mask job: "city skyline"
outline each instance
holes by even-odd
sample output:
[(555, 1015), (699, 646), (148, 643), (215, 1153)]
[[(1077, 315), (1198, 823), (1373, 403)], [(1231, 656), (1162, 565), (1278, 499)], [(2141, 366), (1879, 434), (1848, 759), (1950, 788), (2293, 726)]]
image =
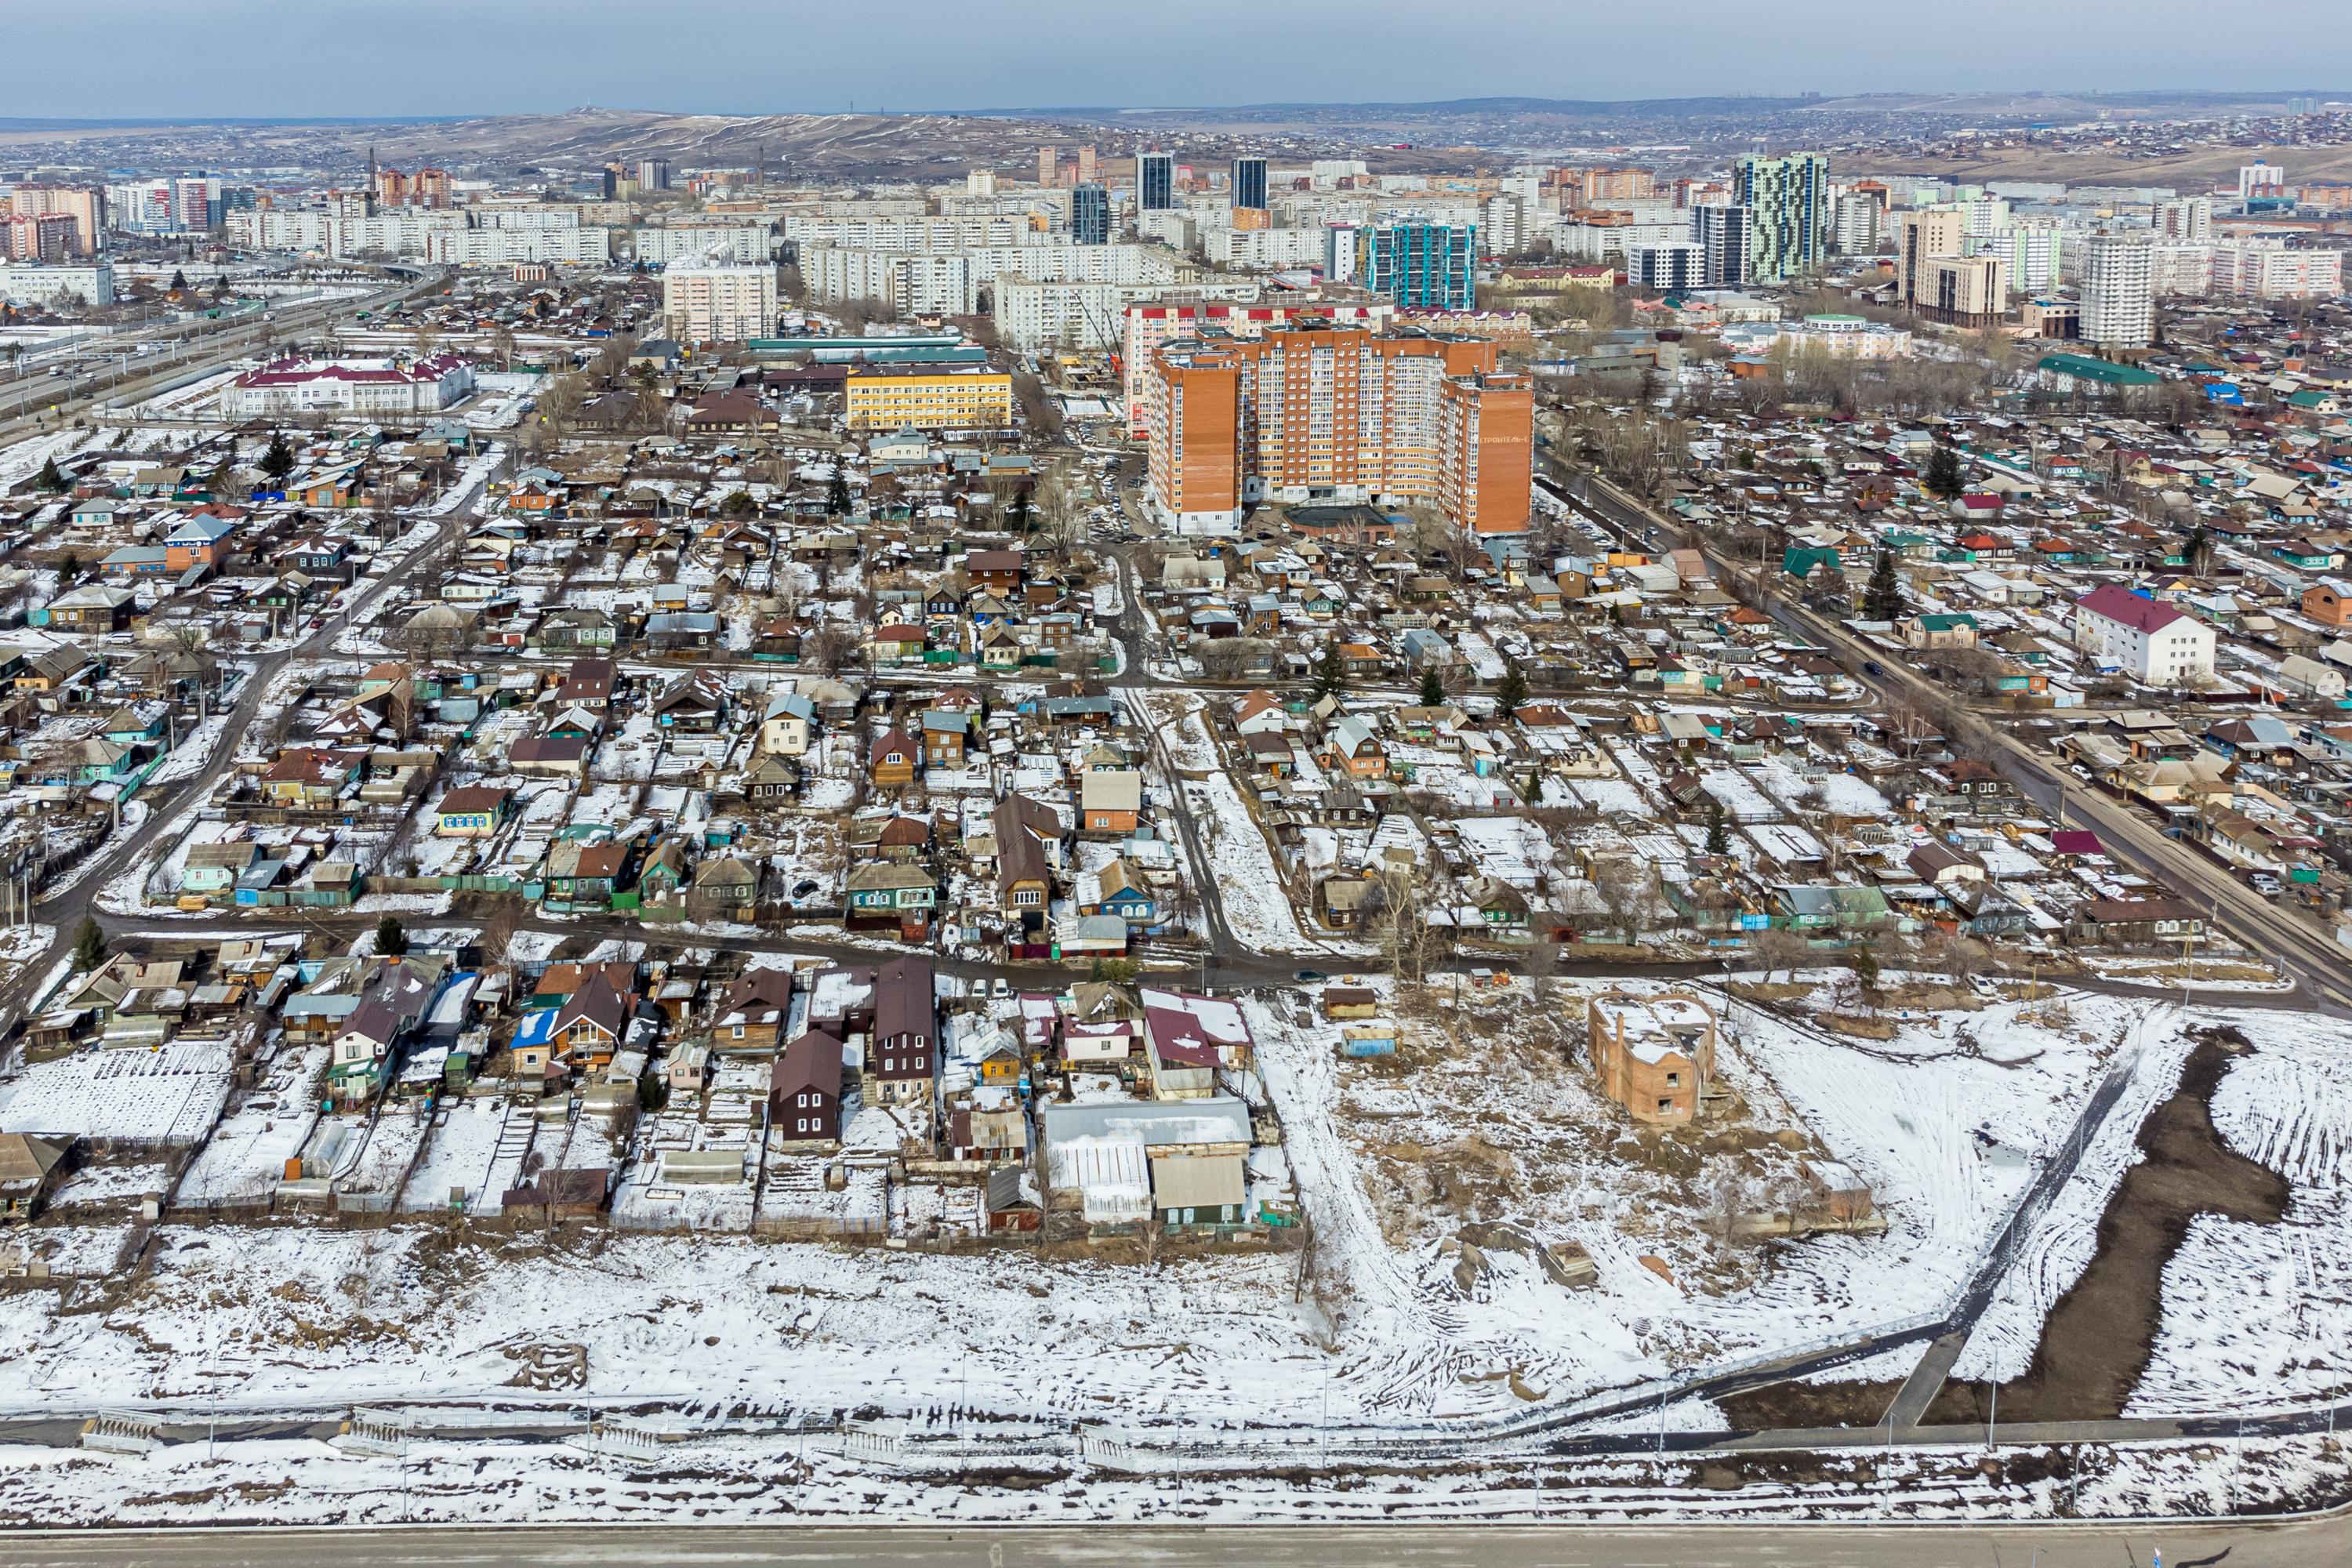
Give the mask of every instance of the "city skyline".
[[(1233, 0), (1203, 0), (1187, 14), (1202, 36), (1240, 27), (1263, 46), (1250, 52), (1152, 50), (1165, 19), (1105, 14), (1070, 0), (979, 8), (919, 0), (899, 6), (892, 42), (932, 38), (938, 47), (904, 55), (879, 49), (859, 17), (824, 10), (716, 0), (692, 15), (726, 49), (647, 50), (640, 15), (610, 5), (516, 0), (488, 6), (357, 0), (331, 10), (278, 0), (230, 0), (207, 9), (208, 26), (168, 52), (121, 51), (120, 41), (165, 26), (185, 33), (185, 11), (150, 0), (100, 0), (11, 22), (15, 53), (37, 67), (14, 84), (17, 119), (457, 117), (556, 112), (587, 104), (733, 114), (880, 111), (1010, 113), (1066, 109), (1440, 102), (1496, 96), (1617, 101), (1685, 96), (1996, 92), (2300, 91), (2268, 53), (2226, 62), (2194, 47), (2211, 13), (2182, 0), (2125, 6), (2106, 0), (2059, 8), (1991, 0), (1972, 14), (1985, 37), (2032, 36), (2035, 47), (1955, 59), (1940, 18), (1898, 16), (1846, 37), (1843, 8), (1806, 0), (1764, 14), (1712, 0), (1685, 9), (1673, 53), (1659, 52), (1646, 16), (1536, 11), (1509, 0), (1470, 0), (1449, 8), (1444, 29), (1418, 28), (1402, 7), (1314, 5), (1271, 15)], [(2252, 0), (2231, 12), (2237, 27), (2295, 31), (2294, 73), (2307, 81), (2352, 79), (2352, 40), (2322, 0)], [(353, 78), (332, 71), (362, 37), (380, 68)], [(100, 56), (110, 62), (100, 76), (64, 68)], [(1149, 59), (1150, 69), (1121, 71), (1118, 62)], [(265, 44), (271, 70), (250, 68)]]

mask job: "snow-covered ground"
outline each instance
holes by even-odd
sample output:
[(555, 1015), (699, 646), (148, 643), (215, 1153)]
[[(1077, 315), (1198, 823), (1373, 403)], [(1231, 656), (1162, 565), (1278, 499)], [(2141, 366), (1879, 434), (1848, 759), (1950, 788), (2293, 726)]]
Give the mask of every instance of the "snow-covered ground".
[[(1214, 1433), (1490, 1419), (1554, 1410), (1592, 1392), (1863, 1335), (1943, 1310), (2105, 1071), (2130, 1072), (2124, 1098), (2085, 1150), (2082, 1178), (2036, 1230), (2014, 1302), (1999, 1307), (1959, 1374), (2001, 1369), (2080, 1264), (2068, 1261), (2128, 1159), (2132, 1128), (2177, 1078), (2187, 1025), (2226, 1017), (2257, 1040), (2215, 1101), (2224, 1135), (2295, 1184), (2289, 1225), (2197, 1231), (2168, 1278), (2166, 1331), (2141, 1400), (2149, 1409), (2242, 1408), (2336, 1392), (2343, 1365), (2345, 1152), (2352, 1143), (2352, 1096), (2332, 1078), (2352, 1030), (2277, 1014), (2189, 1015), (2137, 999), (2073, 996), (2064, 1016), (2021, 1016), (2018, 1004), (1905, 1022), (1891, 1040), (1839, 1040), (1741, 1004), (1718, 1070), (1751, 1106), (1780, 1105), (1873, 1185), (1887, 1232), (1807, 1239), (1721, 1288), (1693, 1272), (1675, 1283), (1641, 1262), (1607, 1173), (1525, 1195), (1540, 1235), (1582, 1242), (1601, 1271), (1595, 1288), (1565, 1291), (1505, 1252), (1475, 1291), (1442, 1289), (1453, 1259), (1386, 1239), (1360, 1142), (1366, 1083), (1291, 998), (1244, 1001), (1289, 1164), (1317, 1232), (1312, 1270), (1296, 1250), (1162, 1258), (1155, 1266), (1013, 1247), (965, 1257), (616, 1231), (567, 1243), (410, 1223), (375, 1231), (292, 1226), (159, 1226), (142, 1273), (120, 1283), (105, 1314), (59, 1314), (48, 1291), (0, 1294), (0, 1414), (119, 1407), (270, 1414), (378, 1403), (670, 1407), (824, 1422), (861, 1411), (949, 1429), (977, 1421)], [(0, 1449), (0, 1505), (47, 1519), (155, 1517), (132, 1498), (363, 1469), (316, 1445), (236, 1442), (214, 1479), (174, 1479), (189, 1450), (64, 1469), (41, 1450)], [(394, 1169), (425, 1138), (402, 1201), (418, 1212), (502, 1185), (504, 1107), (462, 1101), (344, 1152), (343, 1164)], [(243, 1100), (183, 1184), (182, 1202), (252, 1196), (307, 1140), (312, 1052)], [(504, 1489), (458, 1475), (457, 1455), (533, 1481), (550, 1517), (601, 1506), (585, 1489), (611, 1456), (422, 1444), (451, 1467), (433, 1507), (497, 1509)], [(1063, 1495), (1097, 1518), (1128, 1484), (942, 1498), (853, 1468), (820, 1437), (803, 1511), (860, 1512), (859, 1489), (919, 1508), (1020, 1509)], [(1617, 1493), (1478, 1491), (1465, 1474), (1395, 1483), (1408, 1508), (1453, 1500), (1470, 1515), (1612, 1507)], [(1422, 1071), (1379, 1086), (1477, 1132), (1482, 1110), (1454, 1076)], [(677, 1451), (678, 1462), (760, 1475), (786, 1461), (740, 1428)], [(1334, 1496), (1255, 1483), (1217, 1488), (1236, 1517), (1302, 1517)], [(2215, 1478), (2176, 1454), (2103, 1493), (2098, 1507), (2126, 1507), (2158, 1481), (2202, 1498)], [(296, 1483), (278, 1520), (370, 1483)], [(1673, 1430), (1709, 1426), (1707, 1407), (1690, 1400), (1665, 1412)], [(1150, 1488), (1130, 1494), (1139, 1511), (1169, 1506)], [(1751, 1489), (1739, 1506), (1782, 1506)]]
[[(1986, 1477), (1979, 1446), (1871, 1454), (1799, 1462), (1818, 1479), (1780, 1479), (1768, 1458), (1701, 1453), (1406, 1468), (1348, 1466), (1342, 1483), (1261, 1473), (1128, 1474), (1039, 1456), (1006, 1467), (1029, 1472), (1017, 1486), (958, 1473), (966, 1448), (949, 1431), (936, 1458), (908, 1443), (908, 1463), (849, 1456), (839, 1434), (712, 1434), (695, 1426), (648, 1440), (585, 1434), (560, 1443), (501, 1441), (453, 1430), (374, 1453), (302, 1437), (184, 1441), (142, 1456), (11, 1445), (0, 1448), (0, 1508), (12, 1519), (52, 1527), (276, 1524), (354, 1527), (413, 1523), (659, 1525), (675, 1545), (697, 1524), (826, 1521), (878, 1524), (1078, 1526), (1127, 1523), (1398, 1525), (1763, 1521), (1791, 1528), (1831, 1513), (1846, 1521), (2189, 1518), (2305, 1509), (2346, 1486), (2345, 1451), (2317, 1436), (2236, 1447), (2207, 1442), (2089, 1449), (2079, 1486), (2036, 1465), (2034, 1480)], [(1728, 1463), (1749, 1472), (1737, 1491), (1706, 1489), (1705, 1470)], [(2047, 1460), (2047, 1451), (2008, 1449), (2003, 1458)], [(613, 1535), (608, 1551), (626, 1556), (625, 1536)]]
[(1181, 770), (1206, 773), (1204, 780), (1170, 782), (1188, 802), (1209, 866), (1192, 870), (1214, 884), (1233, 936), (1255, 951), (1293, 953), (1351, 953), (1363, 951), (1356, 945), (1318, 937), (1303, 931), (1264, 834), (1223, 763), (1200, 700), (1185, 695), (1135, 693), (1129, 699), (1140, 707), (1143, 721), (1158, 732), (1173, 764)]
[[(1503, 1413), (1533, 1393), (1557, 1401), (1706, 1365), (1845, 1342), (1927, 1321), (1949, 1308), (2044, 1159), (2058, 1150), (2104, 1064), (2137, 1039), (2139, 1003), (2081, 997), (2064, 1026), (2042, 1027), (2003, 1004), (1937, 1033), (1923, 1019), (1886, 1041), (1832, 1039), (1744, 1005), (1735, 1008), (1718, 1070), (1750, 1100), (1782, 1100), (1823, 1147), (1867, 1180), (1889, 1225), (1884, 1236), (1818, 1236), (1784, 1249), (1725, 1293), (1706, 1280), (1663, 1279), (1640, 1255), (1677, 1251), (1644, 1235), (1659, 1222), (1602, 1162), (1574, 1184), (1575, 1200), (1532, 1205), (1528, 1223), (1539, 1239), (1573, 1238), (1594, 1258), (1599, 1286), (1570, 1294), (1549, 1285), (1531, 1262), (1493, 1254), (1491, 1277), (1467, 1300), (1443, 1287), (1452, 1262), (1438, 1250), (1416, 1255), (1389, 1246), (1372, 1210), (1361, 1089), (1345, 1089), (1328, 1027), (1297, 1024), (1289, 1009), (1250, 1004), (1265, 1078), (1288, 1132), (1286, 1149), (1317, 1228), (1317, 1269), (1328, 1272), (1351, 1353), (1344, 1382), (1367, 1415)], [(1410, 1117), (1394, 1135), (1430, 1153), (1458, 1141), (1489, 1142), (1496, 1112), (1456, 1083), (1423, 1073), (1383, 1092), (1402, 1099), (1371, 1113)], [(1704, 1216), (1686, 1213), (1664, 1220), (1686, 1239)], [(1561, 1006), (1580, 1016), (1580, 990), (1564, 986)]]
[(2343, 1064), (2352, 1058), (2352, 1024), (2306, 1014), (2229, 1014), (2256, 1049), (2233, 1062), (2213, 1096), (2214, 1126), (2232, 1149), (2284, 1176), (2292, 1190), (2286, 1215), (2277, 1226), (2252, 1225), (2207, 1215), (2198, 1217), (2165, 1272), (2162, 1322), (2149, 1367), (2126, 1412), (2136, 1415), (2243, 1414), (2345, 1399), (2352, 1391), (2352, 1089), (2343, 1079)]

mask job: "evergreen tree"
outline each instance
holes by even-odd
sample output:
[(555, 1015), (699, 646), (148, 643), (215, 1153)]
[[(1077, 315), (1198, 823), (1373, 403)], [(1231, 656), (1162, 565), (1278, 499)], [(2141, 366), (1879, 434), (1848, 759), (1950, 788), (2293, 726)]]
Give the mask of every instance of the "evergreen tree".
[(738, 489), (726, 497), (719, 505), (719, 515), (724, 518), (738, 519), (751, 516), (758, 510), (757, 504), (747, 490)]
[(282, 431), (273, 431), (270, 442), (258, 465), (261, 471), (273, 481), (283, 481), (295, 467), (294, 455)]
[(394, 915), (386, 914), (380, 921), (375, 931), (374, 948), (377, 954), (387, 957), (397, 957), (404, 955), (408, 950), (408, 940), (401, 922)]
[(1337, 695), (1344, 686), (1346, 672), (1337, 637), (1327, 639), (1314, 667), (1312, 687), (1313, 695), (1318, 699)]
[(2183, 547), (2182, 555), (2185, 563), (2192, 573), (2203, 575), (2210, 566), (2211, 552), (2210, 537), (2203, 521), (2200, 521), (2189, 535)]
[(81, 567), (78, 555), (70, 551), (61, 556), (58, 563), (58, 585), (60, 589), (69, 585), (79, 578)]
[(175, 268), (169, 284), (170, 291), (176, 293), (185, 291), (188, 286), (184, 271)]
[(852, 510), (852, 500), (845, 474), (837, 460), (827, 490), (826, 510), (829, 515), (840, 517), (848, 515)]
[(1030, 495), (1025, 489), (1014, 494), (1008, 511), (1007, 523), (1011, 531), (1025, 535), (1031, 531), (1032, 524)]
[(1964, 483), (1958, 454), (1951, 447), (1938, 444), (1931, 451), (1923, 479), (1923, 487), (1929, 494), (1949, 500), (1961, 494)]
[(1727, 832), (1723, 806), (1719, 801), (1710, 801), (1707, 829), (1705, 846), (1706, 853), (1711, 856), (1722, 856), (1727, 854), (1729, 849)]
[(1437, 707), (1444, 704), (1446, 697), (1442, 676), (1435, 668), (1423, 670), (1420, 682), (1419, 692), (1420, 706)]
[(1864, 993), (1868, 994), (1876, 993), (1880, 973), (1880, 965), (1867, 942), (1855, 946), (1849, 954), (1849, 963)]
[(1499, 712), (1507, 719), (1527, 702), (1529, 695), (1528, 683), (1522, 668), (1515, 658), (1507, 662), (1505, 676), (1497, 688), (1496, 701)]
[(103, 931), (94, 918), (86, 916), (76, 931), (73, 952), (73, 963), (77, 971), (86, 973), (100, 969), (109, 959), (109, 949)]
[(68, 487), (68, 483), (58, 468), (53, 456), (46, 460), (36, 480), (38, 489), (51, 494), (62, 493)]
[(1863, 618), (1869, 621), (1892, 622), (1900, 618), (1905, 609), (1905, 601), (1891, 552), (1882, 549), (1877, 556), (1864, 594)]

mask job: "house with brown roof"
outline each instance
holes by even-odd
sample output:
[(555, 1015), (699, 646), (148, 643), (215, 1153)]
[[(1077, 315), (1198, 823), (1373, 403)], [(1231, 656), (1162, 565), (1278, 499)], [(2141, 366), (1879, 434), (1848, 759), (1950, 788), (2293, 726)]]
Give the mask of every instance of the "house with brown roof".
[(576, 840), (563, 840), (555, 845), (548, 856), (544, 900), (551, 910), (587, 910), (600, 911), (610, 909), (613, 895), (625, 889), (626, 874), (634, 854), (631, 843), (614, 839), (585, 843)]
[(779, 1054), (772, 1068), (767, 1105), (769, 1129), (787, 1142), (797, 1144), (826, 1144), (839, 1142), (845, 1057), (843, 1041), (819, 1029), (800, 1034)]
[(319, 810), (333, 806), (350, 773), (350, 767), (336, 752), (314, 748), (293, 748), (282, 752), (261, 773), (262, 795), (270, 804), (294, 809)]
[(1058, 858), (1063, 829), (1059, 815), (1051, 808), (1017, 793), (1000, 802), (992, 814), (999, 911), (1018, 923), (1020, 933), (1034, 932), (1042, 927), (1052, 895), (1054, 864)]
[(921, 762), (920, 748), (898, 727), (894, 724), (871, 744), (868, 754), (868, 773), (871, 783), (877, 788), (895, 789), (906, 787), (913, 783)]
[(2068, 941), (2074, 944), (2116, 948), (2178, 949), (2203, 944), (2205, 928), (2202, 914), (2184, 900), (2168, 894), (2133, 899), (2101, 899), (2088, 900), (2077, 907), (2068, 928)]
[(938, 1066), (937, 1039), (936, 972), (929, 956), (911, 955), (892, 960), (877, 968), (875, 983), (875, 1021), (872, 1039), (866, 1050), (866, 1077), (869, 1100), (879, 1105), (929, 1104)]
[(580, 658), (572, 661), (562, 682), (555, 689), (554, 703), (559, 709), (575, 707), (601, 714), (609, 710), (619, 684), (618, 667), (614, 659), (604, 658)]
[(793, 972), (782, 968), (762, 967), (747, 970), (736, 979), (716, 1007), (712, 1027), (712, 1044), (722, 1051), (764, 1051), (775, 1048), (789, 1014), (793, 987)]
[(597, 1070), (608, 1065), (627, 1033), (632, 998), (616, 990), (605, 976), (600, 973), (593, 975), (559, 1010), (551, 1028), (551, 1040), (558, 1053), (570, 1058), (576, 1068)]
[(439, 837), (493, 837), (513, 814), (513, 792), (501, 786), (472, 785), (453, 788), (445, 793), (435, 814), (433, 833)]
[(1022, 588), (1024, 568), (1024, 553), (1018, 549), (972, 551), (963, 557), (963, 569), (966, 578), (974, 589), (992, 594), (1006, 595), (1016, 593)]

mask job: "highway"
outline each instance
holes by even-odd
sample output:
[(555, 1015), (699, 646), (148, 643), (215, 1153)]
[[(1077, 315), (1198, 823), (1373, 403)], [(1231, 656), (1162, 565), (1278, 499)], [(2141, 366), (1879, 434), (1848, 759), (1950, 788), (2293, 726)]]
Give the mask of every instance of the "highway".
[(1227, 1568), (1244, 1563), (1261, 1568), (2337, 1568), (2352, 1557), (2352, 1521), (2337, 1515), (2307, 1521), (2113, 1526), (1940, 1525), (1823, 1526), (1794, 1521), (1719, 1525), (1305, 1526), (831, 1527), (783, 1521), (769, 1526), (612, 1523), (528, 1526), (88, 1531), (0, 1534), (15, 1568), (311, 1568), (330, 1559), (341, 1568)]

